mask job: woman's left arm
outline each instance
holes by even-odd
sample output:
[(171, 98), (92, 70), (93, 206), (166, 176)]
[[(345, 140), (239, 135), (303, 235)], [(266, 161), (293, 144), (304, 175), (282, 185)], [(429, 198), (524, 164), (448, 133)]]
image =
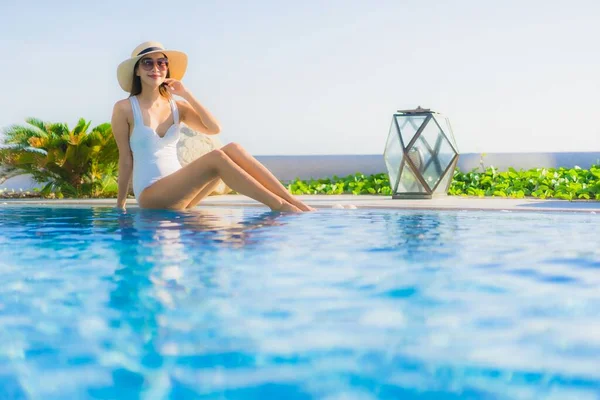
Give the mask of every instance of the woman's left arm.
[(180, 112), (180, 120), (183, 122), (195, 131), (207, 134), (218, 134), (221, 130), (220, 124), (214, 116), (194, 97), (192, 93), (185, 88), (181, 82), (174, 79), (166, 79), (165, 82), (168, 86), (170, 92), (183, 98), (187, 102), (177, 101), (178, 108)]

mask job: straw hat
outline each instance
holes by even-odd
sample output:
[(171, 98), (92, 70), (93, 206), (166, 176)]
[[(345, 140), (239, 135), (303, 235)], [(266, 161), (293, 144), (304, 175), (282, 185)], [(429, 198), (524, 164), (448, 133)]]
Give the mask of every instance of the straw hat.
[(132, 86), (135, 64), (143, 57), (149, 54), (157, 53), (161, 53), (165, 54), (169, 61), (169, 67), (170, 77), (174, 79), (181, 80), (185, 73), (187, 65), (187, 55), (183, 52), (172, 50), (166, 50), (162, 44), (158, 42), (148, 41), (137, 46), (133, 51), (130, 58), (122, 62), (117, 69), (117, 75), (118, 81), (123, 90), (130, 93)]

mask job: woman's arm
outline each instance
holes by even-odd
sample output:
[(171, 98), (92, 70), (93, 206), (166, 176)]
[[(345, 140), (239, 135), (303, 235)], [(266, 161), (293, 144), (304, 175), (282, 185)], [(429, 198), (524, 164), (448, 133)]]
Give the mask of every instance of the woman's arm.
[(118, 187), (117, 207), (125, 210), (125, 205), (129, 188), (129, 184), (133, 169), (133, 159), (129, 143), (129, 124), (127, 120), (127, 115), (126, 100), (121, 100), (114, 105), (111, 122), (112, 130), (114, 136), (119, 150), (119, 164)]
[(218, 134), (221, 130), (220, 125), (216, 118), (194, 97), (192, 93), (185, 88), (181, 82), (174, 79), (166, 79), (165, 82), (167, 83), (171, 93), (179, 96), (186, 100), (186, 102), (181, 101), (177, 102), (178, 108), (180, 112), (181, 121), (197, 132), (201, 132), (207, 134)]

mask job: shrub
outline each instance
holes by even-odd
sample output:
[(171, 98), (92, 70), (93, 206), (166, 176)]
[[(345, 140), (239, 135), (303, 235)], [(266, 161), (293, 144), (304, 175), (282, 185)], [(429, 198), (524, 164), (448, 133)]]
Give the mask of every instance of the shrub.
[[(567, 200), (582, 199), (591, 199), (600, 200), (600, 166), (594, 165), (588, 170), (577, 167), (571, 168), (541, 168), (517, 171), (513, 167), (502, 173), (493, 167), (489, 167), (483, 172), (475, 170), (464, 173), (456, 169), (449, 190), (449, 195), (482, 197), (489, 196), (517, 198), (532, 197), (543, 199), (550, 198), (555, 198)], [(391, 195), (391, 190), (387, 174), (377, 174), (368, 176), (359, 173), (342, 178), (335, 176), (331, 178), (304, 180), (297, 179), (288, 183), (288, 188), (292, 194), (372, 194)]]
[(292, 194), (372, 194), (391, 195), (391, 190), (388, 175), (384, 173), (366, 176), (366, 175), (359, 173), (341, 178), (335, 175), (331, 178), (304, 180), (297, 179), (289, 183), (287, 187)]
[(87, 132), (91, 124), (82, 118), (72, 130), (65, 123), (49, 123), (33, 118), (27, 118), (27, 125), (13, 125), (3, 131), (4, 135), (0, 149), (0, 161), (5, 173), (13, 176), (20, 174), (31, 174), (36, 182), (46, 184), (39, 193), (43, 196), (49, 196), (52, 192), (54, 197), (108, 197), (117, 195), (118, 151), (109, 122), (99, 125)]
[(530, 196), (542, 199), (549, 198), (555, 198), (567, 200), (582, 199), (591, 199), (600, 200), (600, 166), (594, 165), (588, 170), (579, 167), (569, 168), (541, 168), (517, 171), (511, 167), (507, 171), (501, 172), (493, 167), (489, 167), (483, 172), (473, 171), (466, 173), (455, 171), (452, 184), (449, 191), (450, 195), (487, 196), (521, 198)]

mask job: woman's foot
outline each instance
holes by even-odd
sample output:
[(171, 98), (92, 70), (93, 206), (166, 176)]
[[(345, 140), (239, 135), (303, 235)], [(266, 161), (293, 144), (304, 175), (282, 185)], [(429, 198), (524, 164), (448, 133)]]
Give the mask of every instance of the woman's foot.
[(285, 201), (283, 201), (283, 204), (277, 209), (273, 209), (273, 211), (286, 212), (291, 212), (298, 213), (303, 212), (301, 209)]
[(289, 202), (298, 208), (303, 211), (316, 211), (316, 209), (307, 205), (300, 200), (296, 198), (293, 198), (291, 202)]

